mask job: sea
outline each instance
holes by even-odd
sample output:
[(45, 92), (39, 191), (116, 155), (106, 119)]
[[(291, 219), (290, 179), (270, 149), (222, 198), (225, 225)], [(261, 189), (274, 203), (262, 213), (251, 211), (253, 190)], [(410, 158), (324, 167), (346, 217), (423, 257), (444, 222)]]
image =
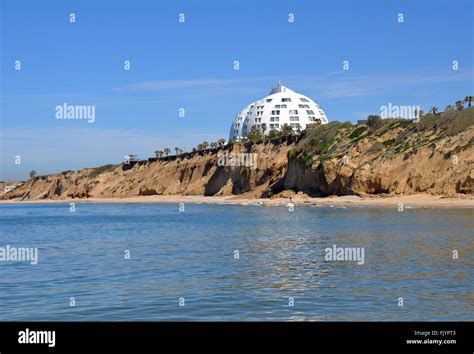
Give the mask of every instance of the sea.
[[(473, 209), (453, 209), (405, 208), (401, 213), (396, 205), (392, 208), (324, 206), (273, 206), (186, 204), (64, 204), (0, 204), (0, 321), (474, 321), (474, 213)], [(26, 259), (34, 250), (38, 251), (36, 262)]]

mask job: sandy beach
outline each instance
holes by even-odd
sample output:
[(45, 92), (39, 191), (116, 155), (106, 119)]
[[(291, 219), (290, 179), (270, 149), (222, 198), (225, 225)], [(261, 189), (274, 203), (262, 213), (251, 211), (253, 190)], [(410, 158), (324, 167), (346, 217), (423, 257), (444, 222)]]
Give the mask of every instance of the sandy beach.
[[(392, 197), (369, 196), (365, 197), (353, 196), (334, 196), (323, 198), (312, 198), (305, 195), (295, 195), (292, 199), (293, 204), (298, 205), (344, 206), (347, 207), (375, 207), (398, 208), (401, 202), (404, 208), (446, 208), (450, 209), (463, 208), (471, 209), (474, 208), (474, 199), (471, 195), (464, 198), (453, 198), (420, 194), (412, 195)], [(162, 196), (155, 195), (151, 196), (142, 196), (121, 198), (117, 198), (51, 199), (17, 201), (15, 200), (1, 200), (0, 204), (39, 204), (62, 203), (102, 203), (106, 204), (123, 203), (135, 203), (200, 204), (243, 205), (278, 206), (286, 205), (290, 202), (290, 198), (260, 198), (254, 199), (243, 196), (214, 196), (210, 197), (202, 196), (184, 196), (172, 195)]]

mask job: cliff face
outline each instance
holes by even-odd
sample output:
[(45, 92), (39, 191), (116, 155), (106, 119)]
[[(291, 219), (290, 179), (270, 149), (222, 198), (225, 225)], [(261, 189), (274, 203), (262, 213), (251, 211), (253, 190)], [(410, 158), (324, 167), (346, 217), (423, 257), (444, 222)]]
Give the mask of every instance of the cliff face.
[[(285, 141), (278, 144), (261, 144), (248, 148), (239, 144), (216, 150), (190, 154), (182, 157), (165, 159), (154, 161), (143, 161), (130, 165), (105, 166), (97, 169), (85, 169), (78, 171), (69, 171), (58, 174), (37, 177), (28, 181), (22, 186), (4, 195), (3, 198), (11, 199), (26, 196), (30, 199), (105, 197), (126, 197), (144, 195), (224, 195), (239, 194), (264, 188), (273, 177), (282, 178), (281, 168), (286, 164), (289, 145)], [(223, 153), (232, 154), (256, 154), (256, 168), (241, 166), (218, 166), (218, 159)]]
[[(257, 143), (235, 144), (222, 148), (152, 161), (143, 161), (130, 165), (109, 165), (94, 169), (86, 169), (33, 178), (12, 191), (3, 195), (3, 200), (24, 197), (30, 199), (104, 197), (126, 197), (144, 195), (243, 195), (250, 197), (272, 197), (286, 190), (300, 191), (315, 196), (358, 194), (388, 194), (393, 195), (423, 193), (442, 195), (470, 194), (474, 193), (474, 110), (470, 109), (460, 112), (449, 112), (440, 117), (426, 116), (420, 123), (392, 120), (375, 130), (365, 126), (352, 126), (348, 123), (332, 123), (305, 131), (300, 137), (289, 136)], [(239, 166), (232, 162), (223, 167), (220, 158), (226, 153), (230, 156), (256, 156), (255, 166)]]
[(440, 195), (473, 194), (474, 187), (474, 108), (465, 111), (449, 112), (440, 117), (428, 116), (418, 123), (396, 120), (389, 121), (373, 133), (367, 126), (354, 127), (343, 124), (337, 127), (324, 126), (309, 132), (290, 153), (288, 168), (284, 181), (284, 188), (304, 191), (314, 195), (379, 194), (397, 195), (421, 193)]

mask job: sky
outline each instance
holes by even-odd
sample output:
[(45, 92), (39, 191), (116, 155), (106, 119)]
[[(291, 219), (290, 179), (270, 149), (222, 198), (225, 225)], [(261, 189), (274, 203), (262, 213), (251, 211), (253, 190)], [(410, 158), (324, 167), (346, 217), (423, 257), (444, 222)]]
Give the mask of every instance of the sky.
[[(30, 170), (36, 170), (40, 175), (122, 162), (125, 154), (136, 154), (141, 158), (151, 157), (157, 149), (180, 147), (189, 151), (200, 142), (227, 139), (232, 120), (244, 106), (267, 95), (274, 84), (278, 82), (315, 100), (324, 110), (329, 120), (356, 122), (370, 114), (379, 114), (382, 105), (419, 105), (425, 111), (434, 106), (443, 110), (445, 106), (473, 93), (473, 2), (469, 0), (411, 0), (387, 1), (367, 0), (355, 1), (343, 0), (203, 1), (87, 0), (0, 0), (1, 41), (0, 180), (25, 180)], [(95, 106), (95, 121), (56, 119), (56, 107), (65, 104)], [(124, 61), (130, 61), (130, 71), (124, 68)], [(184, 14), (184, 22), (180, 22), (180, 14)], [(289, 22), (292, 13), (295, 21)], [(344, 70), (345, 60), (349, 70)]]

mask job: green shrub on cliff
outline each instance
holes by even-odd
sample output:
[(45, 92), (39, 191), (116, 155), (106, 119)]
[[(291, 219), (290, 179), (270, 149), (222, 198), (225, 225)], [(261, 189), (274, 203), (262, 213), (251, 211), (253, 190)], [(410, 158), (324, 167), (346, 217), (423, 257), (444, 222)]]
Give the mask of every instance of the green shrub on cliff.
[(362, 137), (362, 136), (368, 129), (368, 127), (363, 125), (362, 125), (353, 130), (351, 134), (349, 136), (350, 139), (357, 140)]
[(263, 140), (263, 137), (259, 129), (255, 126), (254, 125), (251, 129), (251, 131), (247, 134), (247, 138), (248, 138), (250, 142), (259, 142)]
[(313, 160), (312, 156), (308, 155), (304, 152), (301, 152), (298, 156), (299, 159), (303, 160), (303, 161), (308, 167), (313, 161)]
[(293, 158), (297, 156), (297, 151), (294, 149), (289, 149), (287, 153), (288, 158)]
[(462, 110), (454, 110), (445, 112), (440, 115), (427, 114), (421, 118), (419, 123), (415, 124), (415, 131), (422, 131), (440, 129), (448, 136), (453, 136), (465, 130), (474, 124), (474, 107)]
[(331, 147), (334, 143), (337, 135), (343, 130), (351, 127), (352, 126), (350, 122), (345, 122), (343, 123), (334, 121), (324, 125), (321, 125), (311, 129), (307, 129), (306, 135), (301, 142), (300, 148), (308, 155), (320, 155), (328, 153)]
[(393, 145), (394, 143), (395, 145), (396, 139), (394, 138), (387, 140), (383, 142), (383, 146), (385, 147), (389, 147)]
[(382, 118), (378, 115), (369, 115), (367, 120), (367, 124), (370, 129), (371, 132), (374, 133), (383, 125), (382, 120)]
[(272, 140), (273, 139), (278, 139), (282, 137), (283, 136), (283, 132), (278, 130), (271, 130), (268, 135), (268, 139)]
[(376, 153), (380, 152), (384, 150), (384, 144), (380, 142), (376, 142), (371, 146), (367, 152), (370, 153)]
[(447, 136), (453, 136), (465, 130), (474, 124), (474, 107), (459, 111), (452, 111), (442, 114), (440, 125), (442, 129), (444, 129)]
[(99, 176), (101, 174), (105, 172), (110, 172), (114, 170), (118, 165), (110, 164), (109, 164), (95, 168), (90, 172), (89, 177), (90, 178), (95, 178)]

